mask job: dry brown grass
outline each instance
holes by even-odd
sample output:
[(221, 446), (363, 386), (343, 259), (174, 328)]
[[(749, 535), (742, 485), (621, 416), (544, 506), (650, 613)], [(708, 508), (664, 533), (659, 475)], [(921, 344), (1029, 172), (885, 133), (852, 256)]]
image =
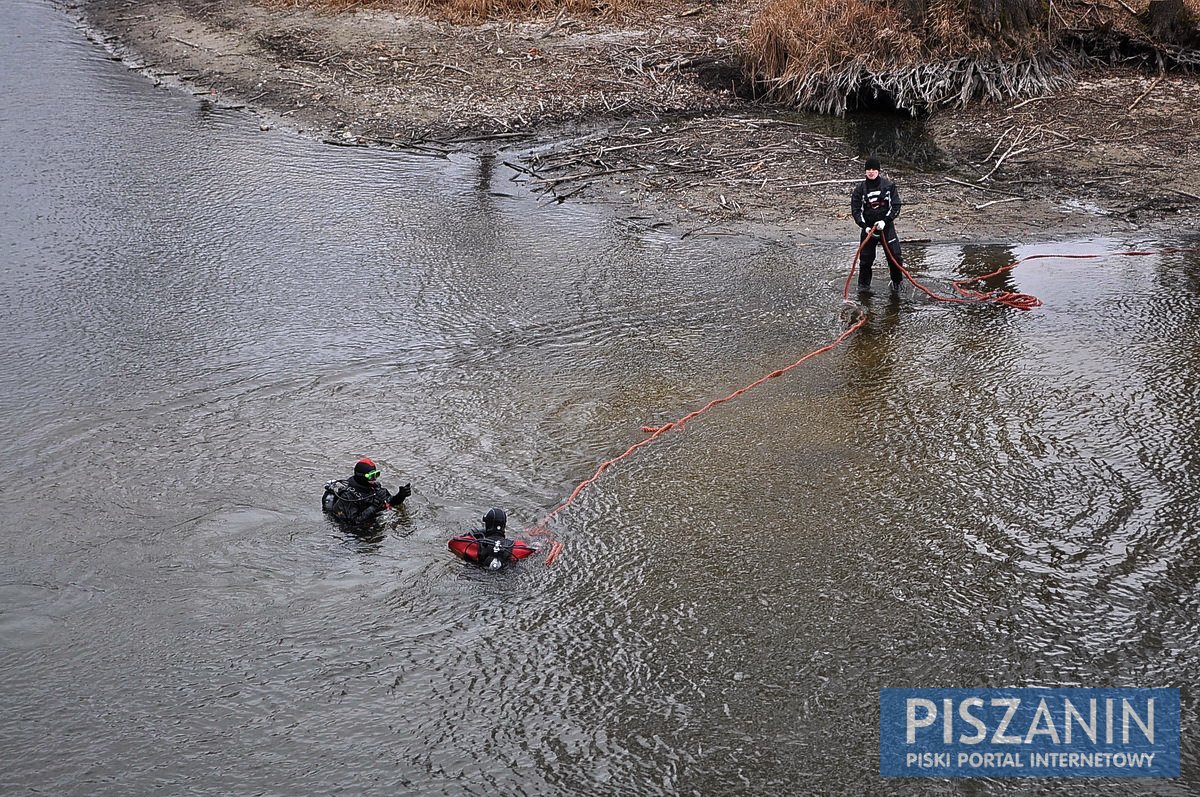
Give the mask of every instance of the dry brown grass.
[[(1153, 42), (1143, 18), (1151, 0), (1056, 0), (1048, 4), (1031, 0), (994, 3), (968, 0), (716, 0), (724, 5), (708, 8), (727, 41), (742, 38), (734, 9), (747, 14), (765, 2), (744, 39), (743, 71), (765, 88), (768, 96), (800, 108), (838, 115), (858, 105), (889, 105), (915, 114), (946, 106), (961, 106), (979, 98), (1004, 99), (1045, 94), (1067, 83), (1082, 51), (1102, 58), (1104, 49), (1124, 59), (1130, 48), (1155, 54), (1158, 66), (1200, 66), (1200, 50), (1194, 47)], [(304, 7), (333, 12), (361, 9), (381, 9), (467, 24), (493, 19), (551, 18), (563, 13), (619, 25), (635, 20), (675, 16), (701, 0), (257, 0), (278, 7)], [(1200, 0), (1181, 0), (1195, 20), (1200, 20)], [(905, 12), (918, 4), (924, 8), (920, 18), (912, 18)]]
[(303, 7), (335, 13), (366, 9), (386, 10), (401, 14), (414, 14), (461, 23), (477, 22), (488, 19), (501, 18), (553, 16), (563, 11), (573, 14), (591, 14), (604, 15), (623, 12), (637, 0), (261, 0), (267, 7)]
[[(885, 103), (915, 113), (943, 106), (963, 105), (980, 97), (997, 99), (1046, 94), (1069, 80), (1069, 62), (1092, 40), (1115, 50), (1132, 47), (1156, 53), (1159, 65), (1191, 66), (1200, 63), (1195, 49), (1151, 40), (1143, 15), (1150, 0), (1123, 0), (1110, 5), (1089, 0), (1059, 0), (1049, 7), (1026, 6), (1029, 19), (1009, 28), (996, 19), (984, 20), (975, 15), (979, 4), (961, 0), (929, 0), (923, 19), (908, 19), (897, 0), (771, 0), (751, 27), (746, 44), (746, 64), (774, 97), (803, 108), (839, 115), (855, 105)], [(1181, 0), (1194, 20), (1200, 20), (1200, 0)]]
[(890, 9), (864, 0), (818, 0), (776, 0), (767, 5), (751, 27), (746, 45), (759, 72), (782, 79), (825, 69), (859, 59), (871, 67), (883, 66), (882, 52), (894, 52), (900, 57), (911, 57), (920, 52), (920, 41), (908, 28), (908, 24)]
[(898, 108), (915, 112), (946, 104), (963, 104), (978, 96), (997, 97), (1031, 88), (1043, 88), (1056, 82), (1054, 71), (1040, 54), (1038, 36), (1027, 36), (1019, 45), (996, 37), (973, 36), (963, 3), (957, 0), (932, 0), (926, 18), (915, 23), (891, 6), (865, 0), (773, 0), (753, 24), (747, 40), (748, 66), (767, 83), (775, 96), (803, 108), (838, 114), (859, 103), (889, 102)]

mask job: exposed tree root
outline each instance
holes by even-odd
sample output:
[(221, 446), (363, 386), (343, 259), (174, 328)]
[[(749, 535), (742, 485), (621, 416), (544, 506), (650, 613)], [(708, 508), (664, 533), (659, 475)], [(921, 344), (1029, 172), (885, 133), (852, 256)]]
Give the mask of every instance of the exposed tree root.
[(964, 57), (941, 63), (925, 63), (902, 67), (886, 72), (876, 72), (860, 59), (823, 72), (787, 76), (768, 83), (770, 95), (798, 107), (836, 115), (859, 106), (886, 106), (916, 114), (942, 107), (961, 107), (976, 99), (998, 99), (1045, 94), (1068, 84), (1071, 70), (1062, 62), (1055, 62), (1047, 57), (1035, 57), (1013, 62), (1005, 62), (995, 58), (980, 60)]
[(889, 107), (918, 115), (943, 107), (961, 107), (977, 99), (1007, 100), (1043, 96), (1071, 83), (1074, 68), (1085, 64), (1134, 62), (1159, 70), (1200, 68), (1200, 9), (1200, 0), (1121, 0), (1115, 5), (1084, 0), (1057, 0), (1046, 5), (1004, 0), (1000, 3), (881, 0), (771, 0), (750, 28), (745, 66), (771, 97), (803, 109), (838, 115), (859, 107)]

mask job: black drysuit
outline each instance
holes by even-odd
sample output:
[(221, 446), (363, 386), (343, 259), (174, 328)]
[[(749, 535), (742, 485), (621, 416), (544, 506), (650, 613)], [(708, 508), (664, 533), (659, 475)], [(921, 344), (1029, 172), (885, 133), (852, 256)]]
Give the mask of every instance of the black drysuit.
[(874, 180), (864, 180), (852, 191), (851, 202), (852, 216), (861, 229), (860, 242), (871, 235), (871, 240), (863, 245), (858, 282), (861, 289), (870, 286), (873, 266), (880, 237), (872, 234), (872, 228), (876, 221), (884, 221), (886, 226), (882, 232), (882, 236), (895, 261), (888, 260), (890, 277), (894, 286), (899, 286), (903, 280), (903, 274), (895, 263), (902, 264), (901, 247), (893, 223), (900, 213), (901, 203), (895, 184), (888, 178), (881, 175)]
[(478, 553), (477, 564), (489, 569), (498, 569), (511, 560), (514, 542), (506, 539), (504, 531), (496, 529), (479, 529), (470, 531), (470, 535), (478, 542)]
[(397, 506), (403, 502), (405, 496), (403, 487), (394, 496), (381, 486), (352, 477), (344, 480), (331, 481), (326, 484), (322, 500), (322, 509), (337, 519), (346, 523), (356, 525), (366, 524), (375, 518), (379, 512), (392, 506)]

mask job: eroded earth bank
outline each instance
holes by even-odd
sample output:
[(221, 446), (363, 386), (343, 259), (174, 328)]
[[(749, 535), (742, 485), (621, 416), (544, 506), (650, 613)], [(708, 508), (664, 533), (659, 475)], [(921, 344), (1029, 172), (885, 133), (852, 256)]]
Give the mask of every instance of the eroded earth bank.
[(400, 147), (436, 156), (455, 151), (498, 155), (523, 170), (521, 179), (549, 196), (617, 202), (624, 212), (693, 231), (759, 234), (783, 240), (855, 238), (846, 200), (867, 151), (878, 148), (906, 203), (900, 231), (908, 240), (1039, 240), (1091, 235), (1192, 236), (1200, 189), (1186, 178), (1200, 167), (1200, 151), (1191, 115), (1200, 104), (1200, 83), (1194, 75), (1111, 69), (1080, 75), (1074, 85), (1051, 96), (1004, 103), (985, 102), (933, 115), (911, 137), (856, 134), (867, 123), (802, 115), (758, 101), (740, 69), (736, 35), (747, 29), (752, 11), (715, 5), (660, 5), (636, 14), (597, 16), (564, 14), (530, 21), (457, 25), (375, 10), (322, 13), (303, 7), (270, 7), (233, 0), (89, 0), (73, 9), (112, 51), (156, 81), (182, 85), (224, 106), (245, 106), (263, 116), (262, 127), (289, 125), (340, 145)]

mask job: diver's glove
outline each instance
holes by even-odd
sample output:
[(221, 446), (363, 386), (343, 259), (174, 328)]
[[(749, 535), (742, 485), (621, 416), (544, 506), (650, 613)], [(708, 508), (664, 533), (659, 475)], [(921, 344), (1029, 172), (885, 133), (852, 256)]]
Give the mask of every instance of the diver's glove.
[(402, 503), (407, 498), (412, 494), (411, 483), (408, 483), (403, 486), (399, 487), (391, 498), (389, 502), (392, 506), (396, 506)]
[(874, 230), (878, 232), (882, 232), (886, 226), (886, 220), (880, 220), (875, 222), (873, 226)]

